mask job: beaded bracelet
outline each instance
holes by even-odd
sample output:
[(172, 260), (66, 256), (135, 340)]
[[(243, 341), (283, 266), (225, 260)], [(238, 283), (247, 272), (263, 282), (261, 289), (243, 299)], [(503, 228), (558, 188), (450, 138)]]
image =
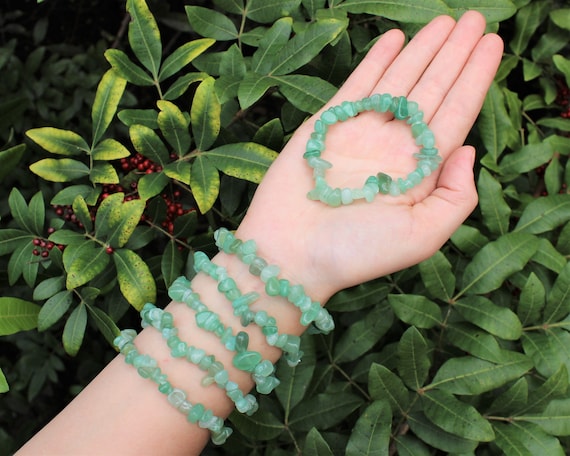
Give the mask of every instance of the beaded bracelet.
[(137, 371), (142, 378), (149, 379), (158, 385), (158, 390), (162, 393), (166, 395), (169, 403), (186, 416), (189, 422), (198, 424), (199, 427), (210, 430), (211, 435), (211, 439), (214, 444), (219, 445), (223, 444), (232, 433), (232, 429), (224, 426), (224, 420), (214, 415), (210, 409), (206, 409), (202, 404), (198, 403), (193, 404), (188, 401), (186, 393), (178, 388), (174, 388), (168, 381), (166, 374), (162, 373), (156, 360), (147, 355), (140, 354), (133, 342), (137, 334), (136, 331), (127, 329), (122, 331), (114, 340), (114, 344), (125, 357), (125, 362), (135, 367)]
[[(354, 102), (345, 101), (324, 111), (319, 119), (315, 121), (314, 130), (306, 145), (306, 150), (303, 156), (313, 171), (315, 186), (307, 195), (309, 199), (318, 200), (333, 207), (350, 204), (357, 200), (363, 199), (370, 203), (378, 193), (397, 196), (416, 186), (426, 177), (436, 170), (442, 160), (435, 147), (435, 136), (423, 119), (423, 113), (416, 102), (408, 101), (405, 96), (393, 97), (389, 93), (373, 95)], [(413, 155), (417, 162), (417, 167), (404, 178), (395, 179), (384, 173), (379, 173), (368, 177), (361, 189), (343, 188), (333, 188), (329, 186), (325, 178), (326, 170), (332, 168), (332, 164), (321, 158), (321, 154), (325, 149), (325, 142), (326, 134), (330, 126), (356, 116), (364, 111), (374, 111), (382, 113), (391, 112), (398, 121), (407, 119), (406, 123), (410, 126), (416, 145), (421, 146), (420, 152)]]
[(203, 386), (207, 386), (213, 383), (225, 391), (227, 396), (233, 401), (237, 410), (242, 413), (249, 415), (253, 414), (258, 408), (258, 404), (255, 397), (250, 394), (244, 395), (235, 382), (230, 381), (228, 372), (220, 361), (217, 361), (213, 355), (209, 355), (203, 350), (187, 344), (178, 337), (178, 332), (173, 323), (173, 315), (157, 307), (150, 303), (146, 303), (140, 313), (143, 328), (151, 326), (160, 331), (168, 346), (171, 350), (171, 356), (174, 358), (184, 358), (188, 361), (197, 366), (208, 374), (201, 382)]
[(302, 285), (291, 285), (289, 281), (278, 277), (280, 271), (278, 266), (269, 264), (262, 258), (256, 255), (257, 246), (254, 240), (242, 241), (238, 239), (226, 228), (220, 228), (214, 234), (215, 243), (221, 251), (230, 254), (235, 254), (245, 264), (249, 266), (249, 273), (259, 277), (264, 282), (267, 295), (283, 297), (302, 311), (300, 322), (304, 327), (313, 323), (320, 332), (327, 333), (334, 329), (334, 322), (328, 311), (317, 302), (312, 301), (306, 294)]
[(300, 344), (301, 340), (299, 336), (284, 334), (279, 334), (276, 319), (268, 315), (266, 311), (252, 312), (248, 306), (260, 295), (254, 292), (242, 295), (235, 282), (228, 274), (225, 268), (216, 265), (211, 262), (207, 255), (202, 252), (195, 252), (194, 257), (194, 267), (197, 272), (204, 272), (214, 279), (218, 281), (218, 290), (225, 295), (227, 299), (231, 302), (234, 309), (234, 315), (239, 316), (244, 327), (253, 322), (260, 326), (268, 344), (281, 349), (288, 364), (292, 367), (296, 366), (300, 361), (303, 353), (300, 349)]
[(189, 281), (184, 277), (180, 277), (173, 282), (167, 294), (175, 301), (184, 303), (190, 308), (196, 312), (196, 322), (199, 327), (217, 335), (228, 350), (237, 352), (232, 361), (236, 368), (250, 373), (256, 385), (256, 390), (262, 394), (268, 394), (279, 384), (279, 380), (273, 376), (274, 366), (270, 361), (264, 360), (258, 352), (246, 350), (250, 339), (245, 331), (234, 335), (232, 329), (223, 325), (220, 320), (218, 315), (211, 311), (201, 302), (198, 294), (192, 291)]

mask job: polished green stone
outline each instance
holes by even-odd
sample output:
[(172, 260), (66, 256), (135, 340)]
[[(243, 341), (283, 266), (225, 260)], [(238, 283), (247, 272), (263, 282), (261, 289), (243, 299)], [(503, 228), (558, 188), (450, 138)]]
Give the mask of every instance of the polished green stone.
[(397, 182), (400, 189), (401, 193), (405, 193), (405, 192), (410, 189), (415, 185), (408, 179), (406, 179), (398, 178)]
[(275, 370), (275, 366), (268, 360), (263, 360), (255, 367), (254, 371), (255, 375), (259, 376), (264, 377), (270, 376)]
[(427, 148), (433, 148), (435, 144), (435, 137), (432, 131), (428, 129), (424, 131), (423, 131), (420, 135), (416, 137), (416, 144), (420, 146), (423, 146)]
[(357, 115), (358, 111), (355, 105), (355, 103), (347, 101), (343, 101), (340, 105), (342, 109), (349, 117), (353, 117)]
[(235, 343), (235, 350), (239, 353), (246, 351), (249, 343), (249, 334), (243, 331), (241, 331), (236, 334)]
[(237, 285), (234, 279), (228, 277), (222, 280), (218, 283), (218, 291), (222, 292), (223, 293), (233, 289), (237, 289)]
[(186, 400), (186, 394), (181, 390), (177, 388), (174, 388), (167, 396), (167, 398), (168, 402), (176, 408), (185, 400)]
[(402, 96), (395, 98), (396, 101), (396, 105), (394, 111), (393, 111), (395, 119), (400, 120), (401, 120), (405, 119), (408, 115), (408, 103), (406, 97)]
[(171, 355), (175, 358), (185, 357), (188, 349), (188, 347), (186, 343), (182, 341), (180, 341), (176, 346), (171, 349)]
[(323, 141), (314, 139), (310, 139), (307, 143), (306, 147), (307, 151), (314, 150), (322, 151), (325, 149), (325, 145)]
[(257, 352), (253, 351), (245, 351), (236, 354), (233, 358), (232, 362), (235, 367), (241, 370), (248, 372), (253, 372), (256, 366), (262, 359), (261, 355)]
[(388, 194), (390, 190), (390, 185), (392, 181), (392, 177), (384, 173), (378, 173), (377, 176), (379, 191), (380, 193), (384, 194)]
[(401, 193), (401, 191), (397, 181), (392, 180), (389, 187), (389, 194), (393, 196), (399, 196)]
[(307, 162), (314, 170), (320, 169), (324, 170), (332, 168), (332, 164), (326, 160), (323, 159), (319, 157), (312, 157), (308, 158)]
[(414, 186), (420, 184), (423, 178), (423, 173), (417, 170), (415, 170), (408, 174), (407, 178)]
[(266, 281), (265, 286), (265, 290), (268, 296), (279, 296), (280, 292), (280, 286), (279, 279), (276, 277), (271, 277)]
[(196, 314), (195, 318), (198, 326), (203, 329), (210, 331), (215, 331), (219, 328), (221, 324), (218, 316), (214, 313), (210, 311), (204, 311)]
[(420, 153), (424, 155), (437, 156), (438, 154), (438, 149), (436, 148), (429, 148), (425, 147), (421, 149)]
[(210, 366), (214, 363), (215, 359), (213, 355), (209, 355), (205, 356), (200, 360), (198, 364), (199, 366), (202, 370), (206, 370), (210, 368)]
[(172, 385), (169, 382), (165, 381), (164, 382), (159, 384), (158, 386), (158, 390), (162, 393), (167, 395), (171, 393), (173, 389)]
[(352, 190), (349, 188), (343, 188), (341, 191), (341, 202), (344, 206), (345, 205), (351, 204), (354, 200), (352, 193)]
[(340, 106), (336, 106), (332, 108), (339, 121), (346, 121), (349, 117), (349, 116)]
[(202, 417), (204, 415), (205, 409), (203, 405), (199, 403), (195, 404), (194, 404), (187, 416), (188, 421), (192, 422), (193, 423), (197, 423)]
[(326, 125), (330, 125), (334, 124), (338, 121), (338, 117), (336, 115), (331, 109), (324, 111), (321, 116), (321, 118), (322, 122)]
[(315, 121), (314, 128), (315, 132), (316, 132), (323, 135), (326, 134), (328, 128), (327, 125), (321, 120), (319, 119)]
[(408, 123), (410, 125), (420, 122), (423, 120), (424, 114), (422, 111), (419, 111), (414, 114), (410, 114), (410, 116), (407, 120), (406, 123)]
[(226, 384), (229, 378), (229, 375), (226, 369), (223, 370), (215, 374), (214, 379), (217, 384), (222, 386)]
[(263, 259), (259, 257), (256, 257), (252, 262), (249, 267), (249, 272), (254, 275), (256, 276), (260, 276), (262, 270), (267, 266), (267, 262)]
[(276, 388), (279, 384), (279, 380), (274, 377), (266, 377), (259, 379), (256, 383), (256, 389), (259, 393), (264, 394), (268, 394)]
[(428, 128), (427, 124), (423, 122), (418, 122), (411, 125), (411, 130), (413, 137), (417, 139), (420, 135), (424, 133)]
[(279, 295), (286, 298), (289, 293), (291, 286), (289, 280), (285, 279), (279, 279)]
[(417, 102), (408, 100), (407, 102), (408, 116), (410, 116), (410, 117), (418, 113), (419, 111), (419, 106)]
[(337, 207), (341, 205), (341, 190), (338, 188), (334, 188), (328, 195), (324, 197), (325, 202), (332, 207)]

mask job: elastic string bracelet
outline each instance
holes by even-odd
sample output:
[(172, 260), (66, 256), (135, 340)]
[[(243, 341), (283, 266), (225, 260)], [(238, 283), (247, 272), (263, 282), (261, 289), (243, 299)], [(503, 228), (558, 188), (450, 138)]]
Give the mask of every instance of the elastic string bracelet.
[(232, 364), (238, 369), (250, 373), (256, 385), (256, 390), (262, 394), (268, 394), (280, 383), (278, 379), (272, 375), (275, 369), (273, 364), (268, 360), (263, 359), (259, 352), (247, 350), (249, 339), (248, 333), (242, 331), (235, 335), (230, 327), (225, 327), (217, 314), (211, 311), (201, 302), (198, 294), (192, 291), (189, 281), (184, 277), (179, 277), (172, 284), (168, 292), (170, 297), (175, 301), (184, 303), (190, 308), (196, 312), (195, 318), (199, 327), (216, 335), (228, 350), (237, 352), (232, 360)]
[[(404, 96), (395, 96), (385, 93), (370, 96), (354, 102), (345, 101), (322, 112), (320, 118), (314, 122), (314, 130), (306, 144), (306, 149), (303, 157), (307, 160), (307, 164), (313, 169), (314, 187), (306, 196), (312, 200), (317, 200), (333, 207), (350, 204), (361, 199), (371, 202), (378, 193), (397, 197), (422, 182), (423, 178), (428, 176), (437, 169), (442, 160), (435, 145), (435, 136), (423, 119), (424, 115), (416, 102), (410, 101)], [(329, 128), (338, 122), (343, 122), (365, 111), (375, 111), (381, 113), (391, 112), (396, 120), (404, 120), (409, 125), (416, 144), (421, 147), (420, 152), (413, 155), (417, 162), (417, 167), (404, 178), (394, 179), (387, 174), (380, 172), (367, 178), (362, 188), (334, 188), (328, 185), (326, 178), (326, 171), (334, 166), (329, 162), (322, 159), (321, 155), (325, 148), (326, 134)]]
[(220, 361), (217, 361), (213, 355), (207, 355), (205, 351), (190, 345), (183, 341), (178, 336), (178, 330), (173, 324), (173, 315), (161, 309), (150, 303), (146, 303), (140, 313), (143, 328), (151, 326), (160, 331), (167, 344), (171, 351), (172, 358), (183, 358), (209, 374), (201, 382), (203, 386), (207, 386), (211, 384), (215, 384), (220, 388), (225, 391), (227, 396), (233, 401), (237, 410), (241, 413), (252, 415), (258, 408), (258, 404), (254, 396), (250, 394), (244, 395), (235, 382), (230, 381), (228, 372)]
[(198, 403), (193, 404), (188, 401), (186, 393), (182, 390), (174, 387), (170, 384), (167, 377), (158, 366), (157, 361), (148, 355), (139, 353), (133, 342), (137, 334), (134, 330), (128, 329), (122, 331), (114, 340), (114, 344), (124, 356), (126, 363), (134, 366), (141, 377), (152, 381), (158, 385), (158, 390), (167, 396), (168, 402), (174, 407), (186, 416), (188, 421), (210, 431), (212, 442), (217, 445), (223, 444), (232, 433), (232, 429), (224, 426), (224, 420), (214, 415), (210, 409), (206, 409), (202, 404)]
[(226, 269), (212, 263), (206, 254), (202, 252), (195, 252), (194, 257), (194, 267), (197, 272), (204, 272), (218, 282), (218, 289), (232, 304), (234, 311), (234, 315), (239, 316), (243, 326), (247, 326), (252, 322), (260, 326), (268, 344), (281, 349), (288, 364), (292, 367), (296, 366), (300, 361), (303, 353), (300, 349), (300, 344), (301, 340), (299, 336), (284, 334), (279, 334), (276, 319), (268, 315), (267, 311), (262, 311), (254, 312), (250, 310), (249, 305), (260, 296), (254, 292), (243, 296), (234, 279), (229, 276)]
[(321, 306), (319, 302), (314, 301), (306, 294), (302, 285), (291, 285), (289, 281), (278, 277), (280, 269), (277, 265), (270, 265), (262, 258), (256, 255), (257, 246), (254, 240), (241, 241), (225, 228), (221, 228), (215, 231), (214, 236), (217, 247), (222, 251), (228, 254), (234, 254), (245, 264), (249, 266), (249, 272), (253, 275), (259, 277), (265, 285), (265, 291), (268, 296), (282, 296), (301, 310), (300, 322), (304, 327), (313, 324), (317, 331), (313, 332), (328, 333), (334, 329), (334, 321), (326, 309)]

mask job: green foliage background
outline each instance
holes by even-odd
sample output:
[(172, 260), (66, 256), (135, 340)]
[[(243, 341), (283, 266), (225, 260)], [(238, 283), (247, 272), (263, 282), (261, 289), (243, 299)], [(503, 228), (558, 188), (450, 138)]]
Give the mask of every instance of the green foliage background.
[(381, 32), (399, 26), (410, 37), (431, 18), (444, 13), (458, 18), (466, 9), (479, 9), (506, 42), (505, 57), (469, 141), (477, 147), (480, 206), (437, 254), (420, 265), (337, 294), (329, 303), (339, 327), (332, 335), (303, 337), (305, 356), (299, 367), (277, 366), (282, 383), (253, 416), (231, 415), (235, 433), (227, 447), (206, 449), (206, 454), (312, 455), (567, 454), (570, 450), (570, 265), (570, 167), (569, 52), (570, 5), (559, 0), (274, 0), (156, 1), (50, 0), (40, 4), (7, 0), (0, 11), (0, 393), (0, 454), (11, 454), (65, 405), (115, 355), (110, 342), (120, 327), (137, 327), (137, 311), (147, 301), (166, 302), (165, 288), (179, 275), (190, 274), (192, 249), (212, 251), (211, 231), (219, 226), (237, 227), (258, 182), (292, 132), (329, 99)]

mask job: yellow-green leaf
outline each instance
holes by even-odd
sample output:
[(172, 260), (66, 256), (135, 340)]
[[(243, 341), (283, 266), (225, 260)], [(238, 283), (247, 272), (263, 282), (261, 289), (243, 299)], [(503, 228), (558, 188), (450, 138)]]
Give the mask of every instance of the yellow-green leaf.
[(202, 154), (197, 157), (192, 164), (190, 183), (191, 189), (200, 211), (203, 214), (210, 210), (218, 197), (220, 186), (220, 181), (219, 172), (206, 156)]
[(154, 79), (157, 80), (162, 54), (162, 44), (159, 29), (155, 19), (144, 0), (127, 0), (127, 12), (131, 15), (131, 20), (128, 33), (130, 46), (136, 56), (146, 69), (149, 70)]
[(133, 251), (126, 249), (119, 249), (114, 252), (112, 256), (117, 270), (117, 277), (120, 289), (126, 300), (135, 308), (140, 311), (146, 302), (155, 302), (156, 298), (156, 285), (152, 274), (146, 263)]
[(90, 171), (88, 167), (83, 163), (77, 160), (67, 158), (57, 159), (46, 158), (38, 161), (30, 165), (30, 169), (33, 173), (46, 180), (54, 182), (67, 182), (88, 176)]
[(234, 143), (221, 146), (204, 153), (212, 164), (221, 171), (228, 175), (249, 181), (255, 183), (259, 183), (278, 154), (274, 151), (266, 147), (259, 144), (249, 142), (247, 143)]
[(26, 135), (36, 143), (47, 151), (54, 154), (61, 155), (79, 155), (83, 153), (89, 152), (90, 148), (86, 141), (79, 135), (71, 131), (50, 127), (43, 127), (26, 131)]
[(82, 344), (84, 338), (87, 321), (87, 313), (85, 304), (79, 304), (72, 312), (65, 325), (62, 337), (63, 345), (65, 350), (69, 355), (74, 356), (77, 354)]
[(103, 248), (92, 241), (86, 241), (79, 244), (71, 244), (66, 247), (63, 254), (63, 262), (67, 273), (66, 282), (66, 289), (71, 290), (85, 284), (98, 275), (105, 269), (109, 261), (109, 256)]
[(130, 156), (130, 153), (128, 149), (116, 140), (111, 138), (107, 138), (99, 142), (92, 151), (91, 153), (93, 160), (115, 160)]
[(190, 114), (193, 134), (198, 150), (203, 151), (207, 150), (215, 141), (219, 134), (221, 126), (221, 105), (217, 97), (214, 87), (215, 81), (213, 77), (208, 77), (201, 83), (196, 90), (192, 104)]
[(27, 330), (33, 329), (37, 327), (37, 316), (41, 307), (34, 303), (15, 297), (0, 297), (0, 335), (4, 336)]
[(126, 84), (126, 80), (118, 76), (116, 72), (111, 69), (106, 72), (99, 83), (93, 104), (91, 116), (92, 118), (92, 134), (93, 138), (92, 143), (93, 147), (97, 144), (105, 132), (116, 112), (119, 103), (122, 97)]

